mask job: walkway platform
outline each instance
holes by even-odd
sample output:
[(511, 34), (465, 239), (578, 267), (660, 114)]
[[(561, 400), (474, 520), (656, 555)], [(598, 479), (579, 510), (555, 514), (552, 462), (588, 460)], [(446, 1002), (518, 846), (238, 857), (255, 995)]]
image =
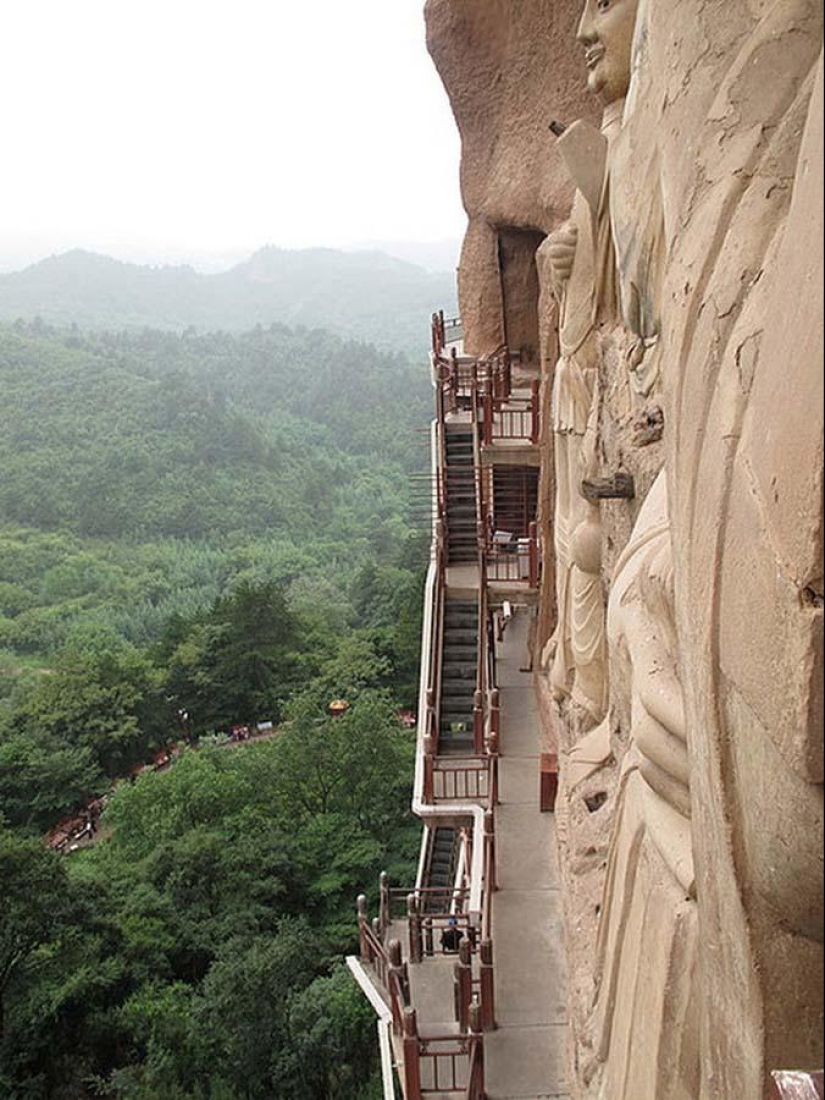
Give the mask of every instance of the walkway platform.
[(554, 815), (539, 811), (540, 716), (531, 674), (520, 669), (530, 663), (527, 645), (529, 622), (527, 611), (517, 611), (497, 648), (497, 673), (501, 703), (500, 804), (496, 811), (498, 889), (493, 898), (492, 927), (495, 956), (497, 1030), (485, 1034), (486, 1089), (490, 1100), (569, 1100), (566, 1084), (566, 1010), (564, 932)]

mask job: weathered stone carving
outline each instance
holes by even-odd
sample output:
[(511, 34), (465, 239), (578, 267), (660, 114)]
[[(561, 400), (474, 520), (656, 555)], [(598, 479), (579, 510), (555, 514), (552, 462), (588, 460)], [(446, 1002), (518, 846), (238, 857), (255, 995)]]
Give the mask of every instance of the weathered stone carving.
[(553, 276), (554, 291), (558, 302), (560, 358), (555, 367), (552, 402), (552, 425), (555, 436), (556, 489), (554, 527), (558, 619), (550, 654), (553, 660), (550, 677), (555, 696), (560, 700), (572, 689), (575, 699), (597, 723), (605, 713), (606, 693), (603, 599), (601, 585), (601, 534), (598, 510), (581, 495), (581, 485), (594, 463), (598, 361), (595, 282), (598, 263), (598, 229), (602, 186), (591, 189), (596, 198), (596, 208), (590, 206), (581, 191), (577, 192), (571, 222), (549, 237), (539, 251), (546, 253)]
[(630, 541), (620, 557), (611, 586), (608, 617), (611, 662), (618, 666), (612, 682), (621, 682), (626, 691), (612, 703), (620, 723), (632, 733), (622, 764), (602, 907), (595, 972), (597, 994), (590, 1035), (591, 1056), (583, 1059), (585, 1081), (599, 1097), (620, 1100), (649, 1096), (662, 1100), (688, 1100), (698, 1094), (699, 1048), (697, 966), (697, 915), (691, 839), (690, 773), (674, 614), (673, 567), (664, 470), (648, 493)]
[[(553, 493), (558, 616), (552, 674), (556, 694), (573, 696), (576, 728), (560, 734), (565, 748), (590, 724), (599, 723), (562, 760), (559, 823), (567, 894), (574, 1077), (569, 1088), (577, 1100), (762, 1100), (773, 1069), (812, 1068), (823, 1061), (822, 738), (823, 591), (822, 296), (822, 4), (813, 0), (637, 0), (587, 0), (579, 24), (588, 87), (606, 109), (602, 130), (576, 121), (569, 75), (575, 35), (543, 41), (542, 74), (564, 72), (564, 104), (546, 90), (542, 131), (553, 117), (566, 123), (556, 144), (577, 187), (572, 210), (560, 230), (561, 167), (533, 161), (555, 203), (552, 214), (524, 213), (538, 192), (521, 172), (530, 161), (523, 145), (510, 162), (517, 126), (502, 140), (499, 122), (526, 109), (512, 79), (530, 68), (525, 51), (503, 81), (464, 69), (459, 123), (479, 141), (464, 148), (463, 177), (499, 203), (492, 224), (529, 225), (550, 234), (537, 256), (541, 329), (549, 332), (558, 302), (560, 358), (543, 356), (555, 401), (543, 477)], [(531, 17), (535, 39), (569, 3), (508, 6), (491, 0), (429, 0), (429, 6), (472, 25), (475, 56), (486, 24), (501, 49), (504, 18), (519, 20), (519, 42)], [(507, 101), (486, 144), (478, 103), (498, 88)]]
[[(698, 925), (692, 903), (674, 893), (672, 940), (657, 932), (668, 906), (659, 904), (637, 931), (646, 951), (658, 945), (658, 971), (647, 962), (643, 990), (668, 997), (639, 1004), (639, 984), (599, 990), (604, 1096), (726, 1096), (761, 1097), (770, 1067), (809, 1064), (822, 1058), (821, 682), (812, 674), (821, 657), (821, 622), (800, 600), (804, 577), (821, 586), (821, 496), (802, 500), (797, 489), (783, 511), (777, 489), (787, 454), (776, 443), (805, 431), (796, 477), (814, 491), (821, 470), (821, 369), (810, 349), (822, 329), (821, 289), (817, 301), (809, 267), (822, 264), (804, 245), (801, 221), (814, 155), (798, 154), (821, 37), (821, 11), (806, 3), (771, 5), (755, 13), (745, 4), (723, 8), (729, 38), (712, 60), (699, 53), (676, 67), (665, 46), (673, 17), (650, 0), (638, 38), (636, 103), (628, 104), (612, 165), (614, 234), (618, 242), (632, 226), (631, 242), (619, 264), (623, 305), (634, 298), (625, 288), (647, 287), (648, 316), (656, 318), (658, 299), (670, 303), (663, 312), (666, 422), (670, 424), (667, 471), (675, 492), (672, 508), (681, 678), (685, 685), (698, 891)], [(618, 805), (600, 938), (605, 979), (642, 972), (627, 955), (630, 915), (656, 879), (627, 872), (634, 827), (632, 805), (633, 755), (642, 746), (635, 717)], [(691, 135), (700, 171), (683, 175), (657, 141), (648, 155), (651, 171), (640, 171), (639, 148), (651, 149), (650, 104), (674, 103), (673, 71), (690, 74), (691, 86), (655, 126), (658, 133)], [(776, 329), (802, 353), (795, 374), (803, 404), (777, 412), (778, 376), (785, 368)], [(651, 204), (657, 223), (665, 194), (671, 203), (670, 253), (666, 267), (656, 237), (666, 230), (615, 212)], [(779, 303), (806, 290), (809, 313), (788, 326)], [(683, 4), (682, 12), (708, 30), (717, 4)], [(656, 846), (671, 870), (683, 862), (690, 834), (679, 847)], [(696, 1032), (701, 1032), (701, 1074), (693, 1083), (690, 1056)], [(821, 108), (809, 118), (806, 140), (812, 145), (821, 131)], [(703, 983), (697, 991), (692, 979), (697, 944)], [(798, 218), (782, 230), (794, 191)], [(643, 1038), (658, 1027), (657, 1044), (645, 1053)], [(632, 878), (634, 890), (618, 902), (615, 894)], [(631, 542), (644, 538), (644, 509)], [(774, 846), (783, 842), (792, 859), (777, 858)], [(634, 1052), (615, 1038), (618, 1021)], [(618, 577), (610, 606), (625, 597)], [(654, 808), (645, 789), (645, 829)], [(802, 268), (808, 283), (790, 277)], [(779, 42), (787, 52), (777, 66)]]
[(720, 56), (657, 57), (665, 27), (654, 3), (650, 7), (651, 80), (662, 87), (669, 64), (690, 73), (692, 86), (682, 103), (669, 103), (662, 132), (680, 130), (698, 161), (691, 172), (673, 155), (669, 136), (662, 151), (662, 191), (673, 208), (662, 329), (666, 420), (674, 429), (666, 439), (680, 643), (690, 743), (695, 852), (701, 933), (702, 1096), (760, 1097), (771, 1068), (809, 1067), (822, 1060), (822, 612), (804, 600), (806, 586), (822, 591), (822, 62), (811, 98), (822, 35), (822, 4), (795, 2), (759, 5), (741, 3), (693, 8), (705, 33), (712, 15), (726, 31)]
[(544, 255), (550, 270), (559, 313), (559, 358), (554, 371), (552, 410), (556, 491), (554, 523), (558, 620), (547, 655), (552, 661), (550, 679), (555, 697), (562, 700), (568, 691), (594, 724), (603, 719), (606, 703), (606, 679), (603, 595), (601, 581), (601, 529), (599, 509), (581, 493), (583, 480), (595, 474), (598, 409), (599, 324), (616, 317), (614, 260), (609, 218), (607, 170), (608, 135), (617, 117), (616, 106), (626, 92), (630, 71), (629, 59), (636, 0), (620, 0), (609, 16), (606, 36), (599, 37), (600, 12), (589, 3), (579, 26), (579, 36), (586, 41), (590, 88), (602, 97), (607, 109), (601, 133), (579, 120), (560, 134), (558, 146), (577, 188), (570, 222), (549, 237), (539, 250), (540, 269)]

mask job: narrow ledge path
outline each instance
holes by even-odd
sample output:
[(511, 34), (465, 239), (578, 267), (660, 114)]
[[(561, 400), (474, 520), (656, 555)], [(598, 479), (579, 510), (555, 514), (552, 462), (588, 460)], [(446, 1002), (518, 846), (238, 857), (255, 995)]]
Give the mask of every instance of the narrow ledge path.
[(501, 704), (500, 803), (496, 811), (498, 890), (493, 896), (492, 925), (495, 954), (497, 1030), (485, 1034), (486, 1089), (489, 1100), (569, 1100), (566, 1082), (566, 1007), (564, 933), (554, 815), (539, 810), (539, 761), (542, 743), (540, 717), (531, 672), (521, 671), (528, 659), (529, 610), (518, 609), (497, 648), (497, 675)]

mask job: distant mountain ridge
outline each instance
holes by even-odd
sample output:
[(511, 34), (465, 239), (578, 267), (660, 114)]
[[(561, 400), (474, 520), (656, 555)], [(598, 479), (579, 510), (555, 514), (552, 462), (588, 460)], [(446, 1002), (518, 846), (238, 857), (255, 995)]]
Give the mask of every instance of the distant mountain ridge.
[(454, 276), (428, 270), (376, 251), (343, 252), (330, 249), (285, 250), (268, 245), (224, 273), (201, 274), (188, 265), (155, 267), (125, 262), (79, 249), (52, 256), (17, 272), (0, 275), (0, 320), (30, 319), (39, 316), (48, 324), (96, 329), (137, 330), (148, 327), (174, 331), (237, 331), (274, 323), (324, 328), (343, 336), (369, 342), (382, 349), (397, 350), (417, 358), (426, 354), (430, 313), (440, 309), (455, 311)]

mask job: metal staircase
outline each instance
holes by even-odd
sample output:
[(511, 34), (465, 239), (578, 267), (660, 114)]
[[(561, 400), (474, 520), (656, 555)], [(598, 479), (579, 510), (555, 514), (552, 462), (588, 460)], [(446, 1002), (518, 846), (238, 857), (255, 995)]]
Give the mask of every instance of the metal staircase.
[(477, 513), (476, 485), (472, 429), (449, 427), (445, 432), (447, 527), (447, 564), (476, 563), (478, 556)]
[(469, 755), (473, 753), (473, 706), (477, 680), (479, 635), (478, 606), (475, 600), (448, 598), (445, 602), (441, 678), (439, 750), (442, 754)]

